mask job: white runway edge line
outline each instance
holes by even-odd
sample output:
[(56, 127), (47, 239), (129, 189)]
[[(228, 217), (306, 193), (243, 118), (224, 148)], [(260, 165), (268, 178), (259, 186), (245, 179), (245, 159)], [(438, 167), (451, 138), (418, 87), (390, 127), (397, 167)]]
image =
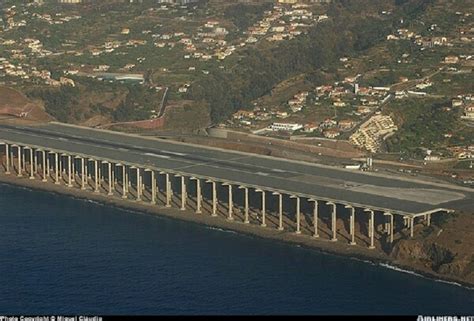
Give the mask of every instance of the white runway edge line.
[(162, 155), (151, 153), (146, 153), (143, 155), (159, 158), (163, 158), (167, 159), (171, 158), (170, 156)]
[(179, 156), (187, 156), (188, 154), (176, 152), (168, 151), (163, 150), (162, 152), (161, 150), (162, 153), (174, 155)]

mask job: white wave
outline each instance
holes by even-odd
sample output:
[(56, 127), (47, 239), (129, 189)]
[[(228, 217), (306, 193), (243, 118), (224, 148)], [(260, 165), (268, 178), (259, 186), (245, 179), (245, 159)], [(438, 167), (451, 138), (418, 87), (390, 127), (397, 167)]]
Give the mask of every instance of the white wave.
[(464, 288), (470, 290), (474, 290), (474, 287), (469, 287), (453, 281), (449, 281), (440, 279), (434, 279), (415, 272), (413, 271), (403, 269), (389, 264), (383, 263), (379, 263), (380, 266), (399, 272), (405, 273), (419, 277), (437, 282), (456, 286)]
[(5, 187), (11, 187), (16, 189), (29, 191), (33, 191), (35, 190), (31, 188), (26, 186), (20, 185), (18, 185), (14, 183), (5, 182), (1, 182), (0, 185), (0, 186)]
[(376, 263), (372, 261), (360, 258), (354, 257), (349, 257), (349, 259), (354, 260), (360, 262), (361, 262), (372, 265), (376, 265)]
[(238, 234), (237, 232), (230, 230), (223, 229), (215, 227), (209, 226), (208, 226), (205, 228), (212, 230), (214, 230), (222, 232), (230, 233), (234, 234)]
[(88, 203), (94, 204), (95, 205), (104, 206), (106, 205), (102, 202), (89, 199), (84, 199), (82, 200)]
[(471, 290), (474, 290), (474, 287), (466, 286), (456, 282), (452, 281), (443, 280), (439, 279), (435, 279), (435, 282), (444, 283), (451, 285), (453, 285), (464, 288)]
[(424, 276), (420, 274), (413, 271), (407, 270), (394, 266), (393, 266), (389, 264), (383, 263), (379, 263), (380, 266), (396, 271), (409, 274), (420, 277), (424, 277)]

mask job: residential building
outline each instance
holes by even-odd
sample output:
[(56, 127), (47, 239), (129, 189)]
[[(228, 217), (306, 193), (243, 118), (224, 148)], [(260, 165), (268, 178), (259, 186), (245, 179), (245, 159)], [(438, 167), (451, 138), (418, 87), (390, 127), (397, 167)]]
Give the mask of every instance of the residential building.
[(269, 128), (273, 131), (288, 131), (292, 132), (303, 128), (303, 126), (302, 124), (294, 123), (274, 123), (269, 126)]

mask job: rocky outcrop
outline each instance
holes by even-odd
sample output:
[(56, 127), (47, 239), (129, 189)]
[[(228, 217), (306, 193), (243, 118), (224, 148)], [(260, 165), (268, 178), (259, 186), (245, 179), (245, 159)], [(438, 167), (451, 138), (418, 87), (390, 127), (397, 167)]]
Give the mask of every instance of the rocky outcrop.
[(472, 229), (468, 226), (473, 226), (474, 220), (471, 214), (464, 214), (451, 219), (440, 226), (435, 226), (419, 231), (420, 237), (413, 239), (399, 239), (388, 254), (392, 257), (395, 263), (447, 279), (456, 280), (466, 283), (474, 284), (474, 253), (473, 249), (474, 235)]
[(439, 267), (438, 272), (443, 275), (455, 275), (463, 278), (467, 280), (474, 280), (474, 254), (473, 256), (457, 259), (452, 262), (444, 264)]
[(425, 243), (418, 240), (400, 240), (393, 248), (391, 255), (395, 260), (404, 262), (413, 261), (423, 265), (429, 267), (434, 271), (438, 272), (440, 266), (452, 263), (455, 259), (456, 255), (446, 248), (436, 243)]

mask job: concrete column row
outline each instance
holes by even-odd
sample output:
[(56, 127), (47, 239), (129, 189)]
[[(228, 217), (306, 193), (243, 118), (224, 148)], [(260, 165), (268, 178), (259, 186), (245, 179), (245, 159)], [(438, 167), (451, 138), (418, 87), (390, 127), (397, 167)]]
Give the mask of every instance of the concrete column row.
[[(79, 187), (83, 190), (87, 189), (91, 180), (92, 190), (98, 194), (104, 189), (108, 196), (113, 196), (116, 191), (115, 182), (116, 169), (121, 167), (121, 197), (127, 200), (130, 196), (130, 174), (135, 174), (136, 182), (136, 201), (142, 201), (147, 192), (143, 183), (144, 173), (150, 173), (151, 185), (150, 204), (155, 205), (157, 201), (157, 174), (154, 170), (137, 167), (90, 158), (65, 154), (53, 151), (49, 151), (11, 144), (5, 144), (6, 159), (5, 164), (5, 174), (10, 174), (10, 170), (13, 169), (14, 148), (17, 152), (17, 176), (21, 177), (26, 171), (25, 151), (29, 151), (29, 178), (34, 180), (36, 175), (42, 178), (42, 182), (47, 182), (52, 170), (54, 175), (53, 183), (58, 185), (62, 182), (70, 188), (76, 185), (76, 160), (80, 161), (77, 172), (80, 177)], [(312, 235), (315, 239), (320, 237), (318, 227), (320, 202), (324, 202), (332, 208), (331, 215), (331, 241), (337, 241), (337, 204), (333, 202), (306, 199), (313, 204), (313, 230)], [(173, 192), (170, 178), (171, 174), (181, 179), (181, 210), (187, 210), (188, 198), (186, 180), (186, 176), (160, 171), (165, 178), (165, 207), (172, 207)], [(295, 199), (295, 234), (302, 234), (301, 225), (301, 196), (295, 195), (289, 195), (290, 198)], [(260, 189), (255, 189), (256, 193), (261, 193), (261, 216), (259, 220), (260, 226), (267, 227), (267, 214), (266, 207), (268, 190)], [(375, 211), (370, 209), (363, 209), (369, 213), (368, 227), (370, 243), (369, 248), (373, 249), (375, 245)], [(221, 185), (228, 187), (228, 205), (227, 220), (234, 221), (234, 197), (233, 192), (234, 184), (228, 182)], [(204, 182), (211, 184), (212, 192), (211, 204), (212, 204), (211, 216), (216, 217), (218, 208), (217, 181), (209, 179)], [(284, 231), (283, 192), (271, 192), (274, 196), (278, 197), (278, 230)], [(202, 213), (202, 179), (195, 177), (188, 177), (196, 182), (196, 214)], [(350, 211), (350, 245), (356, 245), (355, 220), (356, 208), (350, 205), (345, 205)], [(249, 186), (237, 186), (244, 191), (244, 216), (243, 223), (250, 224), (249, 210)], [(393, 213), (384, 213), (390, 220), (386, 225), (387, 234), (390, 238), (390, 243), (393, 243), (394, 226)], [(413, 236), (414, 217), (407, 217), (408, 225), (410, 229), (410, 235)], [(92, 161), (93, 177), (88, 176), (89, 165)], [(430, 215), (425, 215), (425, 221), (430, 225)], [(54, 168), (51, 168), (51, 153), (54, 159)], [(108, 166), (102, 174), (103, 165)], [(63, 160), (68, 162), (63, 169)], [(101, 185), (106, 181), (105, 188)], [(41, 164), (37, 163), (41, 157)]]

